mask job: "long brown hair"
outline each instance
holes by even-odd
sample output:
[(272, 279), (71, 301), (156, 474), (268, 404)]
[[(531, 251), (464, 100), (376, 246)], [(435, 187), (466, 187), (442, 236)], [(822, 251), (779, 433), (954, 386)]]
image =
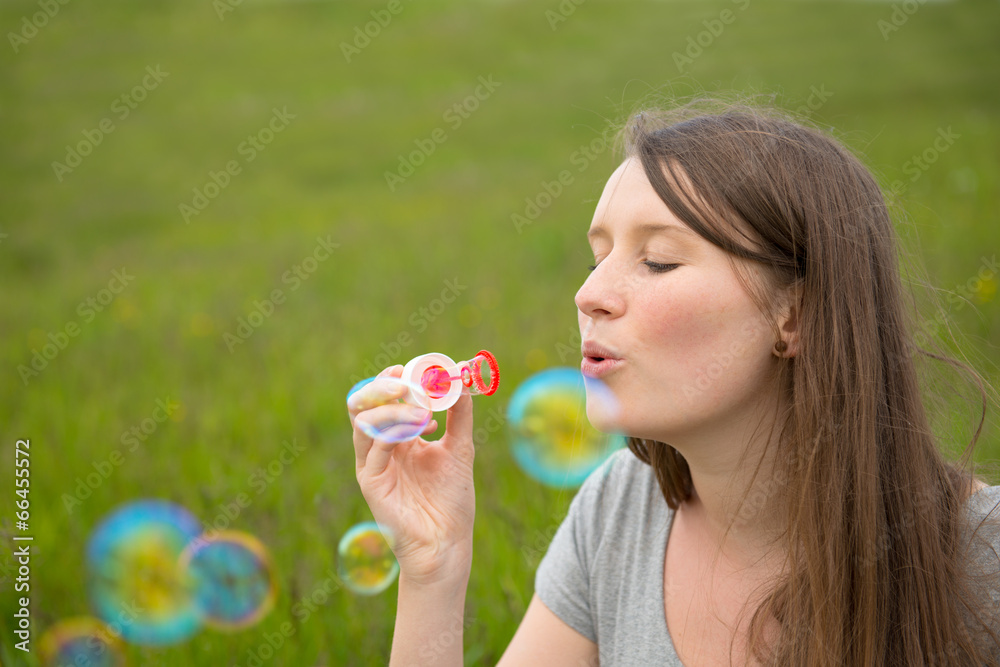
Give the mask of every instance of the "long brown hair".
[[(997, 664), (996, 610), (971, 568), (965, 504), (976, 480), (970, 458), (985, 418), (988, 384), (968, 365), (921, 346), (936, 347), (917, 328), (916, 308), (906, 297), (897, 263), (898, 244), (889, 206), (875, 177), (840, 141), (778, 110), (695, 101), (671, 111), (644, 111), (631, 117), (618, 137), (625, 156), (638, 158), (661, 200), (691, 229), (729, 254), (733, 268), (780, 338), (773, 314), (778, 292), (798, 294), (798, 351), (794, 357), (775, 360), (774, 388), (787, 396), (789, 408), (770, 422), (779, 432), (771, 475), (782, 484), (771, 484), (786, 529), (780, 537), (787, 567), (756, 609), (747, 628), (747, 656), (769, 665), (992, 665)], [(967, 372), (978, 386), (983, 408), (974, 436), (959, 461), (947, 460), (926, 413), (915, 354), (943, 362)], [(691, 475), (683, 456), (668, 444), (629, 437), (629, 450), (653, 468), (666, 502), (675, 511), (692, 493)], [(748, 280), (733, 259), (760, 264), (763, 281)]]

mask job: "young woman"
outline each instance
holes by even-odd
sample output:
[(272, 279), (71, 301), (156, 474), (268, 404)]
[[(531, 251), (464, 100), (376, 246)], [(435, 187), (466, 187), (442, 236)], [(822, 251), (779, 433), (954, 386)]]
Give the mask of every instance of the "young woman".
[[(734, 107), (707, 115), (692, 107), (668, 115), (648, 112), (634, 116), (624, 128), (625, 158), (606, 184), (588, 233), (596, 262), (576, 297), (582, 340), (582, 372), (605, 383), (623, 408), (612, 420), (597, 405), (587, 404), (594, 426), (626, 432), (630, 442), (590, 476), (577, 493), (536, 574), (535, 596), (499, 667), (611, 665), (991, 665), (999, 663), (1000, 533), (989, 514), (1000, 499), (1000, 486), (987, 486), (961, 464), (944, 460), (924, 410), (914, 353), (952, 361), (921, 349), (900, 281), (894, 229), (881, 190), (869, 171), (837, 141), (773, 112)], [(355, 425), (425, 419), (418, 409), (391, 401), (399, 394), (375, 381), (350, 399), (358, 482), (376, 520), (393, 530), (400, 575), (392, 667), (462, 665), (463, 606), (471, 565), (474, 500), (471, 397), (463, 396), (447, 415), (446, 434), (438, 441), (383, 442), (369, 438)], [(380, 375), (400, 376), (398, 365)]]

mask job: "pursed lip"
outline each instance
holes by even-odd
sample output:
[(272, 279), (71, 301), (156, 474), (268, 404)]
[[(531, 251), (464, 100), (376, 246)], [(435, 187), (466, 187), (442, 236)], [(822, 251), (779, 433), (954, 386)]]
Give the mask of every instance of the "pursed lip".
[(584, 341), (581, 350), (583, 357), (596, 361), (603, 359), (616, 360), (622, 359), (617, 352), (610, 348), (593, 341)]

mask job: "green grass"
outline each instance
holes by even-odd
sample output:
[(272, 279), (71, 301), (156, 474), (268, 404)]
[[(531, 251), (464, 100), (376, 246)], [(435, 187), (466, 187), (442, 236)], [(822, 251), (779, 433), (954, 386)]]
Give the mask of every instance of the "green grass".
[[(730, 90), (771, 93), (789, 109), (805, 104), (814, 86), (834, 93), (812, 116), (861, 152), (885, 186), (906, 175), (906, 162), (932, 145), (939, 128), (951, 127), (961, 137), (903, 191), (900, 233), (941, 289), (965, 284), (1000, 246), (1000, 141), (999, 8), (995, 2), (926, 3), (885, 41), (876, 24), (893, 13), (890, 3), (752, 1), (680, 76), (672, 55), (731, 3), (587, 1), (553, 31), (545, 16), (559, 3), (405, 1), (403, 11), (348, 65), (339, 47), (385, 3), (245, 2), (219, 20), (210, 2), (69, 3), (18, 53), (0, 47), (0, 234), (0, 367), (0, 480), (11, 481), (14, 439), (31, 437), (34, 637), (60, 619), (86, 613), (82, 548), (96, 521), (124, 500), (153, 496), (176, 500), (207, 521), (242, 491), (253, 497), (235, 525), (257, 535), (272, 549), (282, 581), (277, 607), (261, 624), (231, 635), (205, 630), (188, 643), (165, 649), (130, 649), (133, 665), (239, 665), (292, 615), (292, 606), (327, 580), (340, 534), (371, 516), (357, 486), (344, 395), (356, 374), (404, 331), (414, 340), (390, 359), (393, 364), (434, 349), (460, 358), (486, 346), (503, 365), (504, 382), (496, 397), (477, 399), (477, 426), (527, 376), (543, 367), (574, 363), (558, 355), (577, 327), (573, 297), (591, 261), (583, 234), (616, 157), (603, 151), (534, 223), (517, 234), (510, 218), (562, 170), (575, 168), (571, 156), (653, 91)], [(541, 487), (517, 470), (501, 429), (478, 450), (476, 548), (467, 606), (466, 664), (494, 664), (511, 638), (532, 594), (535, 566), (574, 493)], [(340, 589), (295, 632), (270, 665), (384, 665), (391, 641), (396, 586), (368, 599)], [(971, 360), (997, 386), (1000, 299), (986, 291), (948, 316)], [(184, 406), (142, 443), (82, 505), (67, 513), (62, 498), (141, 421), (167, 396)], [(437, 127), (448, 137), (412, 176), (390, 193), (383, 175)], [(25, 386), (16, 370), (71, 320), (80, 324), (80, 334)], [(247, 341), (230, 352), (222, 337), (276, 288), (287, 298)], [(187, 225), (177, 209), (231, 159), (243, 170)], [(108, 116), (116, 129), (58, 183), (51, 164)], [(297, 115), (250, 164), (237, 152), (241, 142), (267, 124), (276, 106)], [(307, 449), (258, 495), (248, 479), (293, 437)], [(170, 75), (121, 121), (111, 104), (158, 64)], [(100, 292), (121, 266), (135, 277), (108, 308), (85, 323), (77, 305)], [(281, 278), (326, 236), (341, 246), (295, 290)], [(501, 86), (455, 129), (442, 115), (490, 74)], [(16, 603), (9, 576), (0, 592), (0, 660), (21, 665), (9, 625)], [(437, 298), (452, 278), (466, 287), (432, 323), (414, 314)], [(36, 3), (16, 0), (0, 6), (5, 35), (38, 9)], [(1000, 455), (1000, 435), (990, 414), (978, 459)], [(12, 530), (13, 488), (4, 492), (3, 549)], [(950, 438), (968, 440), (971, 420), (963, 414), (949, 423)]]

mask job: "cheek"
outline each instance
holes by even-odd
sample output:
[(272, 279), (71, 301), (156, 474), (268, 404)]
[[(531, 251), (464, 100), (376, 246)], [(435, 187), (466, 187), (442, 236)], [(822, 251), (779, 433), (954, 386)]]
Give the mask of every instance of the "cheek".
[(637, 314), (637, 323), (642, 330), (638, 332), (638, 338), (647, 344), (651, 352), (672, 363), (697, 360), (691, 356), (700, 356), (703, 351), (711, 349), (723, 337), (726, 324), (727, 313), (731, 313), (732, 307), (725, 298), (693, 285), (689, 287), (675, 283), (668, 289), (652, 290), (635, 303)]
[(709, 290), (694, 286), (687, 290), (675, 284), (668, 290), (650, 293), (649, 298), (636, 304), (640, 310), (638, 339), (648, 343), (644, 355), (658, 378), (669, 381), (665, 387), (673, 394), (687, 386), (697, 386), (700, 393), (710, 393), (755, 376), (761, 361), (758, 353), (765, 345), (770, 334), (749, 298), (740, 299), (740, 288)]

